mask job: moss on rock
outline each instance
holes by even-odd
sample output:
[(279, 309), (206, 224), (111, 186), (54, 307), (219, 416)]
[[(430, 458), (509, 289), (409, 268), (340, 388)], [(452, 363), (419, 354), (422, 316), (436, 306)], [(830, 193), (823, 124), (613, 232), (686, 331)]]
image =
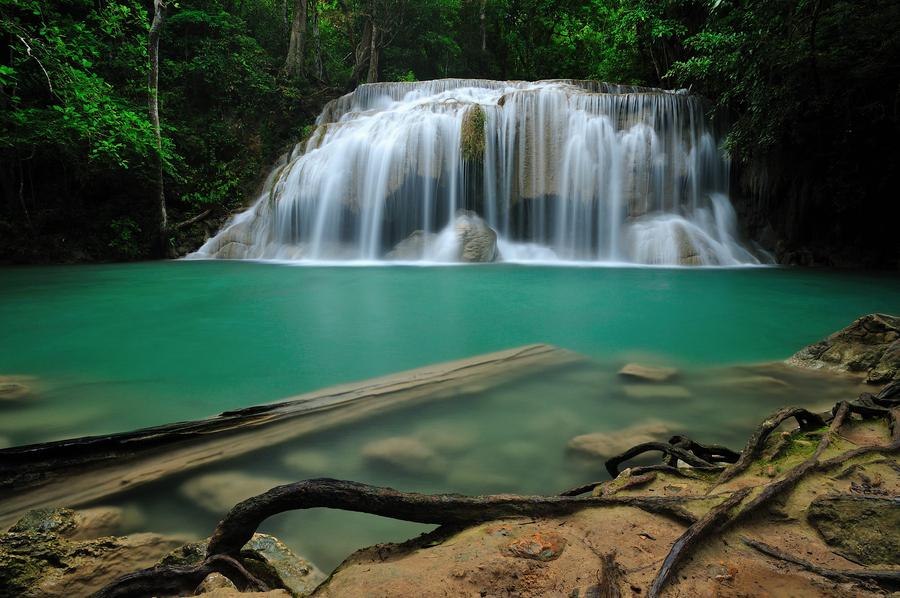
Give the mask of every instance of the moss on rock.
[(461, 132), (461, 150), (463, 158), (470, 161), (478, 161), (483, 160), (485, 149), (485, 115), (483, 109), (478, 105), (473, 105), (466, 110), (463, 117)]

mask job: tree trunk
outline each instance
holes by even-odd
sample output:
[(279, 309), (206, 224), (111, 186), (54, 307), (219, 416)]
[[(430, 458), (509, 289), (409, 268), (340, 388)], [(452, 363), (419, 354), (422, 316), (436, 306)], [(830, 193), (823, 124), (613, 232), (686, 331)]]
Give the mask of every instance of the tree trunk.
[(167, 234), (168, 226), (164, 184), (161, 133), (158, 100), (159, 50), (159, 42), (161, 30), (165, 16), (166, 5), (163, 0), (154, 0), (154, 14), (149, 33), (148, 42), (148, 52), (150, 60), (150, 69), (148, 77), (148, 103), (150, 120), (153, 127), (156, 140), (157, 197), (159, 221), (159, 251), (162, 256), (166, 256)]
[(284, 69), (288, 77), (295, 78), (300, 77), (303, 73), (303, 62), (305, 42), (307, 26), (307, 16), (308, 0), (295, 0), (294, 7), (294, 12), (289, 47)]
[(480, 13), (479, 17), (480, 21), (481, 45), (481, 50), (483, 54), (487, 51), (486, 42), (486, 0), (481, 0), (480, 9)]
[(378, 81), (379, 58), (380, 48), (380, 42), (381, 32), (377, 25), (373, 21), (372, 26), (372, 30), (370, 43), (369, 62), (369, 66), (367, 78), (367, 83), (374, 83)]
[(356, 47), (354, 68), (348, 83), (348, 88), (351, 90), (357, 86), (360, 82), (363, 74), (369, 62), (373, 29), (372, 19), (367, 19), (363, 30), (362, 37), (359, 43)]
[(315, 48), (314, 64), (315, 74), (316, 78), (320, 81), (324, 81), (324, 64), (322, 52), (321, 41), (319, 26), (318, 0), (314, 0), (312, 6), (312, 26), (313, 40)]

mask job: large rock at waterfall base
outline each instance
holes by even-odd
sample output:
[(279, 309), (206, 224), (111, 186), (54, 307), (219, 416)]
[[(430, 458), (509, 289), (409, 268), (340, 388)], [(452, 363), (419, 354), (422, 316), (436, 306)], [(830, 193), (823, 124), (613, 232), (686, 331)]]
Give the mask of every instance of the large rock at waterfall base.
[(117, 537), (111, 536), (88, 540), (72, 539), (83, 535), (86, 518), (68, 509), (44, 509), (28, 513), (4, 535), (0, 536), (0, 594), (14, 596), (68, 597), (90, 595), (120, 576), (153, 565), (163, 556), (187, 540), (148, 533)]
[(415, 231), (406, 238), (398, 243), (394, 247), (385, 257), (394, 260), (419, 260), (429, 256), (441, 260), (453, 260), (471, 263), (496, 261), (500, 257), (497, 245), (497, 234), (482, 218), (472, 211), (460, 210), (452, 224), (455, 247), (441, 247), (441, 243), (446, 243), (445, 233), (440, 234), (428, 233), (421, 230)]
[(497, 243), (497, 233), (487, 225), (487, 223), (474, 212), (468, 211), (459, 211), (454, 225), (459, 244), (459, 260), (465, 262), (491, 262), (496, 260), (498, 256)]
[(864, 375), (866, 383), (880, 384), (900, 379), (900, 317), (883, 314), (869, 314), (859, 318), (850, 325), (821, 341), (806, 347), (787, 360), (790, 365), (813, 369), (824, 369)]

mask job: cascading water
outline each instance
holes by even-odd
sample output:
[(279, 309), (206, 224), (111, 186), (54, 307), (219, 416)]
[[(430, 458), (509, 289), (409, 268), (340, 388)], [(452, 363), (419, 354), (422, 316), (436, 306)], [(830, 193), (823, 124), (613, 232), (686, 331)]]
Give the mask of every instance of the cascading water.
[(729, 164), (720, 147), (720, 135), (705, 114), (704, 100), (688, 93), (578, 81), (504, 82), (453, 79), (416, 83), (367, 84), (325, 106), (312, 136), (272, 171), (262, 197), (251, 208), (237, 216), (190, 257), (245, 259), (482, 261), (486, 260), (627, 262), (647, 264), (720, 265), (759, 264), (759, 259), (737, 242), (735, 215), (727, 196)]

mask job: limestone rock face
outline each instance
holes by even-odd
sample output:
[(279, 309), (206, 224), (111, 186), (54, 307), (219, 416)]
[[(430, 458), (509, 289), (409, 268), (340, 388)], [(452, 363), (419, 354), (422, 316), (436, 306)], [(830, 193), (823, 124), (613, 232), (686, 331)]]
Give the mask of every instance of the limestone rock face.
[(460, 245), (459, 260), (465, 262), (491, 262), (496, 260), (498, 256), (497, 243), (497, 233), (488, 226), (486, 222), (475, 213), (470, 211), (459, 211), (455, 223), (455, 229)]
[(848, 495), (823, 496), (816, 499), (811, 503), (807, 512), (807, 518), (810, 523), (821, 535), (828, 545), (857, 562), (868, 565), (883, 564), (900, 565), (900, 536), (897, 532), (900, 528), (900, 497), (876, 497), (847, 494)]
[(813, 369), (824, 369), (864, 375), (866, 383), (881, 384), (900, 379), (900, 317), (883, 314), (870, 314), (858, 318), (849, 326), (833, 334), (821, 341), (806, 347), (787, 360), (790, 365)]
[(83, 541), (68, 538), (78, 532), (79, 521), (76, 512), (66, 509), (44, 509), (28, 513), (4, 535), (0, 536), (0, 594), (15, 596), (67, 597), (90, 595), (120, 576), (152, 565), (163, 555), (184, 543), (185, 539), (145, 533), (121, 537), (107, 537)]

